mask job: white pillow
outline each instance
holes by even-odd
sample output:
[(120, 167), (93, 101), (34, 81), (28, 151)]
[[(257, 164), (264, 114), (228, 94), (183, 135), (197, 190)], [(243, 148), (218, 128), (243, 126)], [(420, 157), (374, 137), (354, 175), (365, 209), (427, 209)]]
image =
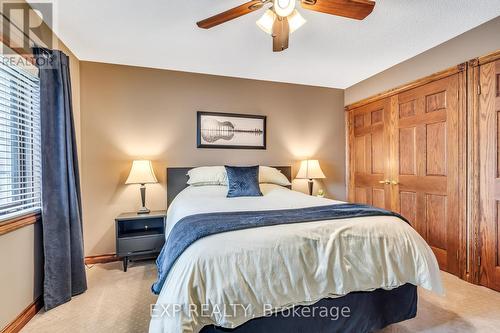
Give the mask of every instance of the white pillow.
[(224, 166), (211, 166), (207, 167), (199, 167), (189, 170), (187, 174), (189, 178), (187, 184), (196, 186), (215, 185), (227, 185), (227, 176), (226, 171)]
[[(227, 178), (227, 174), (224, 166), (209, 166), (207, 167), (199, 167), (189, 170), (187, 174), (189, 177), (187, 184), (195, 186), (218, 185), (227, 186), (228, 182)], [(282, 186), (290, 186), (291, 184), (287, 177), (281, 173), (278, 169), (266, 166), (259, 166), (259, 183), (267, 183), (276, 184)]]
[(281, 173), (281, 171), (275, 168), (270, 167), (266, 166), (259, 166), (259, 183), (269, 183), (276, 184), (282, 186), (290, 186), (291, 184), (287, 177)]

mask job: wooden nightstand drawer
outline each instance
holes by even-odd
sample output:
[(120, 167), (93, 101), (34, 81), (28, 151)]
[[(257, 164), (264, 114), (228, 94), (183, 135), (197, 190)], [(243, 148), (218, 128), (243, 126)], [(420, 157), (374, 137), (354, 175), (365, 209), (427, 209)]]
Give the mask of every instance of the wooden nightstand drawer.
[(117, 239), (117, 243), (118, 247), (117, 251), (119, 256), (124, 256), (132, 254), (136, 254), (140, 252), (159, 252), (164, 244), (164, 234), (158, 235), (141, 237)]

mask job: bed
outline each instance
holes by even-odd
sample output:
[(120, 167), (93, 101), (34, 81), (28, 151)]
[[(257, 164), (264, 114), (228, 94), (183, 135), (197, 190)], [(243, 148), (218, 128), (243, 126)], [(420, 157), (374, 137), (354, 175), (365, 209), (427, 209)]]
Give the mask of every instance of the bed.
[[(322, 220), (305, 223), (283, 224), (218, 233), (199, 239), (186, 248), (173, 264), (160, 289), (157, 301), (151, 310), (150, 333), (169, 332), (200, 332), (204, 333), (231, 332), (239, 333), (254, 332), (264, 333), (277, 331), (322, 333), (327, 332), (370, 332), (415, 316), (417, 308), (417, 286), (439, 293), (443, 293), (437, 262), (430, 248), (411, 226), (396, 216), (366, 216), (332, 220)], [(191, 168), (167, 168), (168, 209), (166, 231), (167, 239), (177, 223), (187, 217), (209, 214), (308, 209), (343, 203), (328, 199), (309, 196), (275, 184), (261, 184), (262, 197), (226, 198), (227, 189), (223, 186), (186, 186), (186, 172)], [(277, 167), (290, 180), (290, 167)]]

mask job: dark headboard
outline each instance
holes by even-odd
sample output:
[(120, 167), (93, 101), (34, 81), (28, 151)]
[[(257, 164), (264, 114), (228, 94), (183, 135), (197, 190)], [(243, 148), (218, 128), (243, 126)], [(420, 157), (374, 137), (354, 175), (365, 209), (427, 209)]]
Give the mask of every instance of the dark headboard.
[[(172, 167), (167, 169), (167, 205), (169, 206), (175, 197), (184, 189), (188, 186), (187, 183), (188, 177), (186, 172), (195, 167)], [(289, 181), (291, 181), (291, 166), (273, 166), (282, 172), (286, 176)]]

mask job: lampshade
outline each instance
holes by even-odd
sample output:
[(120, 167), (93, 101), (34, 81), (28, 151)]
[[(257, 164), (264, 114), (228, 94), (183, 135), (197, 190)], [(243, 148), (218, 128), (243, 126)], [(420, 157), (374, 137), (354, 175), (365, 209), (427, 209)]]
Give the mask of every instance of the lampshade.
[(303, 179), (313, 179), (326, 178), (320, 167), (319, 162), (318, 160), (305, 160), (301, 162), (301, 165), (299, 171), (296, 177), (296, 178)]
[(303, 25), (307, 22), (306, 21), (300, 13), (295, 9), (290, 16), (287, 17), (289, 25), (290, 33), (292, 33), (298, 29)]
[(256, 21), (257, 26), (265, 32), (271, 36), (272, 32), (273, 24), (276, 18), (276, 14), (271, 10), (269, 9), (265, 11), (263, 15), (260, 19)]
[[(273, 24), (277, 16), (272, 10), (268, 9), (264, 13), (260, 19), (256, 21), (257, 26), (267, 34), (272, 35)], [(292, 13), (287, 17), (289, 25), (290, 33), (292, 33), (298, 29), (307, 22), (300, 13), (295, 9), (294, 9)]]
[(151, 161), (147, 160), (134, 160), (128, 177), (125, 183), (128, 184), (139, 184), (156, 183), (158, 182), (153, 170), (152, 166)]

